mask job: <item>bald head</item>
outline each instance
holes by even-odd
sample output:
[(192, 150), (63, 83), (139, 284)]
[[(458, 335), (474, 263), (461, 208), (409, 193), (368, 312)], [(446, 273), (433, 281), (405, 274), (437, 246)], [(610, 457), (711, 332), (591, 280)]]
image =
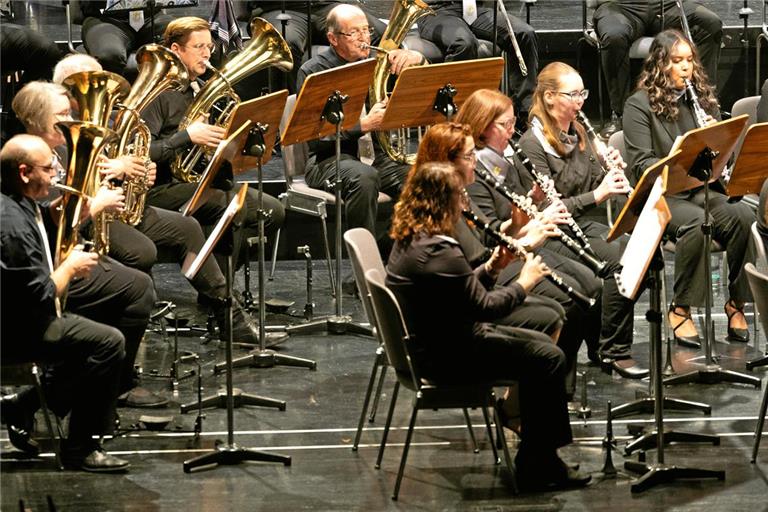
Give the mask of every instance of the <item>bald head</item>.
[(326, 22), (327, 31), (335, 33), (341, 30), (340, 24), (352, 18), (363, 16), (365, 18), (365, 13), (358, 6), (347, 4), (339, 4), (332, 9), (327, 15)]
[(357, 6), (346, 4), (339, 4), (330, 11), (327, 17), (327, 37), (329, 42), (339, 56), (346, 62), (353, 62), (367, 58), (371, 50), (365, 46), (371, 43), (370, 27), (365, 13)]
[(13, 137), (7, 141), (0, 151), (0, 185), (3, 193), (20, 193), (35, 199), (47, 196), (50, 178), (46, 179), (42, 177), (36, 178), (33, 174), (38, 166), (50, 166), (53, 155), (51, 150), (46, 142), (38, 136), (26, 134), (21, 134)]
[(76, 53), (67, 55), (56, 64), (53, 74), (53, 83), (62, 84), (65, 79), (75, 73), (89, 71), (102, 71), (103, 69), (101, 65), (96, 59), (89, 55), (85, 54)]

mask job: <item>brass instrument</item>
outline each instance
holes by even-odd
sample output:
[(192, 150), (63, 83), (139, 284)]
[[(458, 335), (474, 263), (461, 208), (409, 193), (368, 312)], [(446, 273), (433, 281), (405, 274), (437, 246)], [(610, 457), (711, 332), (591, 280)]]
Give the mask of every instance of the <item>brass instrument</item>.
[[(215, 104), (221, 100), (229, 99), (227, 106), (223, 108), (218, 116), (210, 121), (213, 124), (227, 128), (234, 108), (241, 100), (232, 87), (242, 79), (266, 67), (273, 66), (282, 71), (290, 71), (293, 67), (293, 60), (289, 47), (282, 37), (269, 22), (261, 18), (254, 18), (250, 24), (251, 39), (242, 51), (226, 63), (220, 71), (215, 71), (215, 75), (204, 85), (188, 108), (179, 126), (179, 131), (184, 130), (201, 116), (209, 114)], [(179, 180), (186, 182), (196, 182), (199, 178), (199, 174), (196, 170), (197, 165), (204, 153), (212, 154), (212, 150), (196, 145), (191, 149), (177, 156), (172, 165), (172, 175)]]
[(187, 87), (189, 83), (188, 71), (181, 59), (168, 49), (158, 44), (148, 44), (141, 47), (136, 54), (139, 72), (138, 76), (126, 99), (118, 105), (120, 109), (117, 113), (113, 127), (119, 138), (118, 142), (108, 147), (108, 154), (111, 159), (126, 155), (138, 157), (144, 161), (145, 169), (144, 175), (138, 178), (126, 177), (123, 182), (125, 197), (125, 207), (119, 218), (125, 223), (136, 226), (141, 220), (145, 205), (148, 188), (147, 168), (150, 164), (149, 151), (151, 140), (151, 133), (140, 116), (141, 112), (164, 91), (173, 89), (178, 90)]
[[(597, 159), (600, 166), (604, 174), (608, 174), (612, 172), (619, 172), (623, 174), (623, 169), (610, 163), (607, 158), (608, 154), (608, 147), (599, 137), (590, 122), (588, 118), (583, 111), (578, 111), (577, 117), (586, 130), (588, 137), (590, 146)], [(634, 190), (630, 187), (626, 195), (628, 198)]]
[[(475, 172), (479, 178), (502, 195), (531, 219), (538, 217), (540, 213), (530, 197), (520, 195), (515, 193), (497, 179), (484, 165), (479, 159), (476, 164)], [(589, 268), (599, 277), (604, 277), (607, 265), (605, 261), (602, 261), (590, 254), (576, 241), (565, 233), (558, 227), (556, 227), (556, 234), (558, 238), (566, 247), (577, 255), (583, 264)]]
[[(462, 214), (467, 220), (483, 231), (486, 235), (497, 243), (522, 259), (525, 259), (528, 252), (519, 242), (493, 229), (489, 224), (484, 222), (471, 211), (463, 208)], [(561, 276), (551, 269), (548, 269), (550, 273), (545, 277), (583, 309), (587, 309), (593, 306), (596, 301), (594, 298), (589, 297), (574, 289), (563, 280)]]
[[(435, 15), (434, 11), (425, 3), (421, 0), (395, 0), (389, 23), (377, 48), (378, 52), (376, 57), (377, 61), (374, 70), (373, 79), (369, 88), (369, 98), (371, 105), (387, 99), (387, 83), (390, 75), (389, 70), (389, 62), (387, 56), (389, 52), (398, 48), (401, 44), (411, 26), (420, 18), (426, 15)], [(415, 154), (407, 154), (407, 148), (394, 148), (388, 132), (384, 131), (376, 131), (375, 135), (382, 149), (388, 157), (397, 162), (411, 164), (415, 163)]]
[(96, 165), (102, 151), (116, 136), (114, 132), (108, 128), (88, 122), (78, 121), (69, 121), (57, 123), (66, 140), (69, 154), (69, 158), (64, 187), (68, 190), (63, 194), (58, 227), (55, 251), (55, 266), (58, 267), (70, 254), (79, 241), (79, 230), (86, 198), (94, 196), (99, 184)]
[(515, 34), (508, 14), (507, 13), (503, 0), (497, 0), (497, 7), (502, 17), (506, 23), (509, 35), (522, 76), (526, 76), (529, 74)]
[[(108, 129), (110, 118), (112, 111), (119, 101), (128, 95), (130, 88), (127, 81), (119, 75), (104, 71), (86, 71), (72, 74), (63, 81), (63, 85), (67, 87), (73, 98), (77, 103), (81, 121), (97, 127)], [(103, 212), (92, 217), (94, 246), (96, 251), (103, 255), (109, 252), (109, 225), (114, 219), (114, 214)], [(93, 181), (87, 185), (87, 194), (94, 197), (101, 184), (101, 178), (98, 172), (94, 172), (87, 175)], [(72, 155), (70, 151), (70, 165), (72, 160)], [(71, 164), (67, 172), (72, 170)]]

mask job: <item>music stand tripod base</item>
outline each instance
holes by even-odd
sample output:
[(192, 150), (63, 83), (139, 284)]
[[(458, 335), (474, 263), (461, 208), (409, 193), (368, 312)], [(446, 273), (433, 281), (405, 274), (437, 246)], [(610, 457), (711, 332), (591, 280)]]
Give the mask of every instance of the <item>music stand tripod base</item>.
[[(278, 365), (283, 366), (303, 367), (312, 370), (316, 370), (317, 366), (316, 362), (312, 360), (281, 354), (269, 349), (258, 349), (248, 354), (233, 360), (232, 365), (233, 368), (251, 367), (262, 368), (270, 368)], [(219, 373), (226, 370), (226, 362), (218, 363), (214, 366), (214, 373)]]
[[(256, 406), (275, 408), (281, 411), (286, 411), (286, 402), (284, 401), (263, 397), (242, 392), (240, 388), (233, 388), (232, 395), (234, 408), (251, 405)], [(225, 389), (220, 389), (217, 394), (203, 399), (199, 405), (197, 401), (180, 405), (180, 413), (185, 414), (198, 408), (227, 408), (227, 393)]]
[[(671, 443), (710, 443), (714, 446), (720, 446), (720, 436), (695, 433), (681, 432), (668, 430), (664, 432), (664, 442), (667, 446)], [(656, 448), (658, 440), (658, 433), (654, 430), (647, 431), (637, 438), (628, 443), (624, 449), (624, 454), (627, 456), (638, 450), (644, 451)]]
[(268, 462), (281, 463), (285, 466), (291, 466), (291, 457), (284, 455), (268, 453), (245, 448), (241, 448), (234, 444), (232, 445), (222, 445), (218, 447), (215, 452), (207, 453), (195, 458), (183, 462), (183, 469), (185, 473), (190, 473), (196, 469), (208, 466), (225, 465), (236, 465), (246, 461), (259, 462)]
[(358, 334), (366, 336), (373, 336), (373, 328), (353, 322), (351, 317), (346, 315), (336, 316), (329, 316), (329, 317), (312, 321), (307, 323), (290, 326), (285, 330), (289, 335), (294, 334), (308, 334), (324, 330), (330, 334)]
[[(638, 400), (620, 405), (614, 408), (613, 414), (615, 419), (616, 418), (638, 414), (653, 414), (654, 410), (654, 397), (647, 397)], [(668, 397), (664, 397), (663, 406), (664, 410), (687, 411), (700, 411), (706, 416), (711, 416), (711, 406), (707, 404)]]
[(669, 378), (664, 380), (664, 385), (674, 385), (688, 383), (695, 383), (714, 384), (722, 382), (727, 382), (747, 384), (752, 385), (760, 390), (762, 382), (760, 378), (729, 370), (725, 370), (716, 364), (708, 365), (705, 368)]
[(725, 481), (725, 471), (719, 470), (710, 470), (694, 468), (683, 468), (672, 465), (658, 464), (650, 466), (639, 462), (627, 461), (624, 466), (626, 470), (636, 473), (642, 473), (644, 474), (631, 484), (631, 492), (635, 493), (642, 492), (658, 484), (665, 483), (670, 483), (677, 480), (686, 479), (716, 479), (721, 481)]

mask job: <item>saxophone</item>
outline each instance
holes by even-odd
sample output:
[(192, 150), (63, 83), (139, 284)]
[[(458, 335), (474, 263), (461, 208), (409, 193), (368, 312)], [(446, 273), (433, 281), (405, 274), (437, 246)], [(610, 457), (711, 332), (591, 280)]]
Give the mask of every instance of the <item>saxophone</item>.
[(125, 101), (118, 105), (120, 108), (113, 126), (120, 139), (108, 148), (109, 158), (116, 158), (120, 156), (134, 156), (143, 160), (145, 172), (141, 177), (126, 177), (123, 182), (125, 197), (125, 207), (119, 219), (130, 225), (136, 225), (141, 221), (146, 201), (146, 195), (149, 189), (148, 178), (148, 167), (151, 163), (149, 152), (151, 140), (150, 130), (140, 116), (141, 111), (164, 91), (185, 88), (189, 82), (188, 74), (185, 64), (172, 52), (159, 44), (148, 44), (141, 47), (136, 55), (139, 70), (139, 74)]
[[(241, 52), (227, 62), (221, 70), (213, 69), (214, 75), (201, 89), (187, 109), (178, 129), (180, 131), (184, 130), (202, 115), (207, 114), (223, 99), (228, 103), (210, 123), (228, 128), (234, 107), (242, 101), (232, 87), (242, 79), (266, 67), (273, 66), (282, 71), (290, 71), (293, 67), (293, 59), (287, 44), (277, 30), (266, 20), (256, 17), (250, 22), (251, 39)], [(197, 182), (201, 176), (196, 169), (203, 156), (212, 154), (212, 151), (196, 145), (190, 150), (186, 151), (175, 158), (171, 168), (173, 176), (181, 182)]]
[[(389, 23), (380, 41), (377, 54), (372, 83), (369, 87), (369, 99), (371, 104), (383, 101), (387, 96), (387, 83), (390, 75), (387, 55), (389, 51), (396, 49), (400, 46), (411, 26), (420, 18), (426, 15), (435, 15), (434, 11), (425, 3), (421, 0), (395, 0)], [(390, 138), (389, 132), (378, 130), (375, 134), (380, 146), (387, 156), (396, 162), (412, 164), (415, 162), (415, 154), (406, 154), (406, 148), (395, 149)]]

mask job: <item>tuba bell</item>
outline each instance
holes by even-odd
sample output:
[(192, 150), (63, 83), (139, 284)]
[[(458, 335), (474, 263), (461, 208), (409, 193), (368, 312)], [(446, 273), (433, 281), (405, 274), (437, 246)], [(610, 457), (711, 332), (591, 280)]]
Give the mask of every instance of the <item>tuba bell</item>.
[[(267, 20), (255, 18), (250, 22), (251, 39), (242, 51), (228, 61), (220, 71), (214, 70), (214, 76), (203, 86), (186, 112), (178, 128), (180, 132), (185, 129), (202, 115), (209, 114), (215, 105), (222, 99), (229, 99), (228, 103), (215, 118), (211, 116), (211, 123), (227, 128), (234, 108), (241, 101), (233, 88), (234, 84), (263, 68), (274, 66), (282, 71), (290, 71), (294, 65), (289, 47), (277, 30)], [(182, 182), (196, 182), (199, 178), (199, 173), (194, 170), (206, 150), (198, 145), (177, 156), (172, 165), (172, 175)]]
[[(434, 11), (425, 3), (421, 0), (395, 0), (389, 23), (382, 37), (378, 47), (387, 51), (399, 48), (412, 25), (420, 18), (426, 15), (435, 15)], [(373, 80), (369, 88), (369, 98), (371, 104), (383, 101), (387, 96), (387, 84), (390, 74), (387, 53), (383, 51), (379, 51), (376, 57), (377, 61), (374, 70)], [(412, 164), (415, 160), (415, 155), (405, 153), (406, 148), (395, 149), (392, 143), (389, 131), (376, 131), (375, 135), (383, 151), (393, 160), (397, 162)]]
[(136, 226), (141, 220), (145, 205), (148, 188), (146, 169), (150, 163), (149, 152), (152, 135), (140, 115), (143, 110), (163, 92), (167, 90), (178, 90), (187, 87), (189, 81), (188, 72), (183, 62), (173, 52), (158, 44), (148, 44), (141, 47), (136, 54), (139, 72), (138, 76), (126, 99), (118, 105), (121, 109), (117, 112), (113, 128), (120, 139), (106, 150), (111, 159), (126, 155), (140, 157), (145, 162), (145, 173), (143, 177), (124, 179), (123, 186), (125, 197), (125, 207), (119, 218), (125, 223)]
[(112, 130), (92, 123), (79, 121), (57, 122), (57, 126), (65, 137), (70, 158), (68, 164), (64, 189), (59, 219), (55, 252), (55, 266), (57, 267), (67, 258), (79, 241), (79, 231), (87, 197), (94, 197), (98, 183), (96, 164), (102, 151), (116, 136)]

